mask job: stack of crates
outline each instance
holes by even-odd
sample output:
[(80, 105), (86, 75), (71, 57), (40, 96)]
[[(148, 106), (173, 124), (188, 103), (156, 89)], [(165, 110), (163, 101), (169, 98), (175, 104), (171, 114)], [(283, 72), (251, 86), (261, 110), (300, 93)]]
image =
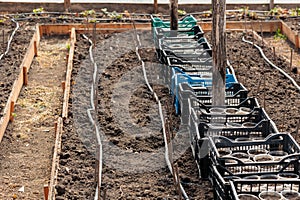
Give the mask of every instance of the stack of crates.
[(202, 178), (208, 178), (213, 184), (215, 199), (226, 200), (249, 199), (277, 199), (289, 199), (289, 196), (293, 195), (300, 200), (300, 147), (289, 133), (279, 133), (275, 124), (259, 104), (256, 98), (248, 96), (248, 91), (236, 78), (233, 68), (228, 64), (226, 69), (225, 98), (225, 105), (212, 106), (212, 99), (212, 48), (204, 36), (204, 33), (194, 17), (190, 15), (180, 20), (178, 32), (169, 30), (170, 23), (152, 16), (152, 25), (153, 37), (156, 48), (157, 57), (162, 64), (163, 80), (173, 97), (176, 114), (181, 116), (181, 122), (188, 130), (191, 148)]

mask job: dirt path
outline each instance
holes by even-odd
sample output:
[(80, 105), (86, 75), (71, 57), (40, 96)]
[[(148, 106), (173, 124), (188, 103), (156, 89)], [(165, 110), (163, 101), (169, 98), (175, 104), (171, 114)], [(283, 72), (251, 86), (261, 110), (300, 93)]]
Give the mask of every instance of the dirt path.
[[(15, 121), (9, 125), (0, 147), (0, 199), (22, 199), (31, 200), (43, 199), (43, 185), (48, 183), (50, 177), (51, 163), (53, 151), (54, 139), (54, 124), (61, 112), (62, 93), (61, 82), (65, 76), (65, 62), (64, 58), (66, 50), (67, 38), (43, 38), (39, 50), (39, 55), (34, 61), (29, 76), (29, 82), (27, 87), (23, 88), (15, 108)], [(24, 192), (18, 191), (24, 185)]]

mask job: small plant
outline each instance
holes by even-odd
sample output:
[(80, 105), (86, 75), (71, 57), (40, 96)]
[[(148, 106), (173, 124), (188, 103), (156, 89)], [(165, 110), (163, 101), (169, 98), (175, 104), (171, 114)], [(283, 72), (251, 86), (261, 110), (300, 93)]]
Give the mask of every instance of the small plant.
[(44, 10), (44, 8), (42, 7), (34, 9), (33, 8), (33, 13), (36, 15), (42, 13)]
[[(96, 22), (96, 19), (94, 19), (96, 14), (95, 10), (91, 9), (93, 10), (86, 10), (81, 12), (80, 14), (85, 17), (86, 17), (86, 21), (87, 23), (92, 22)], [(93, 19), (90, 19), (91, 18)]]
[(92, 23), (96, 23), (98, 21), (95, 19), (89, 19), (89, 21), (87, 22)]
[(181, 15), (186, 15), (186, 11), (178, 9), (178, 14)]
[(282, 34), (280, 29), (278, 28), (275, 33), (274, 38), (276, 40), (286, 40), (287, 39), (286, 35)]
[(250, 18), (253, 19), (257, 19), (258, 17), (256, 12), (250, 12), (249, 15)]
[(17, 114), (13, 112), (11, 115), (13, 116), (11, 117), (16, 117), (17, 115)]
[(68, 50), (69, 53), (70, 47), (70, 43), (67, 43), (66, 45), (66, 49)]
[(249, 13), (249, 7), (245, 6), (247, 7), (243, 7), (239, 10), (241, 10), (243, 16), (249, 16), (250, 11)]
[(0, 19), (0, 24), (1, 24), (5, 23), (6, 19)]
[(119, 13), (118, 13), (115, 11), (111, 12), (107, 15), (112, 19), (115, 20), (121, 20), (123, 17), (123, 15)]
[(95, 11), (93, 10), (85, 10), (81, 12), (80, 11), (80, 15), (82, 15), (84, 17), (89, 17), (94, 15), (95, 13)]
[(300, 8), (295, 8), (297, 9), (293, 9), (289, 10), (290, 15), (293, 16), (300, 16)]
[(102, 14), (108, 15), (109, 13), (107, 10), (107, 8), (103, 8), (100, 10), (104, 13)]

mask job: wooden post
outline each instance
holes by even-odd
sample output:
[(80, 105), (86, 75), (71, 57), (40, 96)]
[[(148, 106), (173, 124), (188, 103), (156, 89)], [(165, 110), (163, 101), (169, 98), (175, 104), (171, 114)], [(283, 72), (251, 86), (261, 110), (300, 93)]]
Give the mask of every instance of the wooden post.
[[(69, 51), (66, 55), (66, 66), (68, 66), (69, 53)], [(71, 45), (71, 44), (70, 43), (70, 45)]]
[(274, 0), (270, 0), (269, 6), (269, 10), (273, 9), (274, 7)]
[(290, 61), (290, 71), (292, 71), (292, 65), (293, 53), (293, 49), (291, 48)]
[(45, 184), (44, 187), (44, 199), (47, 200), (48, 200), (49, 189), (48, 184)]
[(66, 84), (65, 81), (62, 81), (61, 84), (63, 91), (64, 94)]
[(37, 50), (37, 43), (38, 42), (34, 41), (34, 55), (37, 56), (38, 55)]
[(254, 38), (255, 40), (254, 36), (253, 23), (251, 20), (250, 25), (251, 23), (252, 36), (252, 45), (254, 48)]
[(263, 34), (262, 23), (260, 23), (260, 28), (262, 41), (261, 39), (261, 41), (262, 43), (261, 45), (263, 48), (264, 44), (263, 40), (264, 42), (263, 38)]
[(71, 0), (64, 0), (64, 8), (66, 12), (68, 12), (71, 4), (70, 1)]
[(96, 34), (97, 36), (96, 31), (96, 23), (95, 21), (93, 28), (93, 49), (95, 49), (96, 45)]
[(170, 0), (170, 18), (171, 16), (170, 23), (170, 30), (175, 30), (172, 33), (173, 36), (176, 36), (177, 35), (176, 30), (178, 30), (178, 0)]
[(10, 121), (13, 122), (14, 118), (14, 114), (13, 116), (15, 102), (13, 101), (11, 101), (10, 106)]
[(54, 136), (56, 139), (56, 135), (58, 131), (58, 123), (57, 120), (54, 124)]
[(178, 166), (176, 162), (173, 167), (174, 171), (173, 171), (175, 179), (175, 183), (179, 199), (178, 197), (179, 200), (183, 199), (182, 198), (182, 195), (180, 185), (180, 180)]
[(97, 144), (96, 155), (96, 167), (95, 171), (96, 175), (95, 173), (96, 180), (98, 184), (98, 199), (101, 199), (101, 191), (100, 193), (101, 187), (101, 180), (100, 167), (101, 163), (99, 162), (101, 162), (100, 157), (100, 146), (101, 145)]
[(158, 12), (158, 0), (154, 0), (154, 14), (157, 14)]
[(28, 83), (28, 76), (27, 71), (27, 67), (24, 66), (23, 69), (23, 83), (26, 87)]
[(266, 112), (266, 107), (265, 96), (266, 92), (264, 91), (266, 90), (265, 87), (266, 80), (265, 67), (265, 62), (263, 65), (263, 107), (265, 110)]
[(225, 15), (226, 5), (226, 0), (212, 0), (213, 12), (212, 35), (212, 46), (213, 68), (213, 74), (212, 101), (212, 105), (225, 105), (225, 91), (226, 69), (226, 19)]
[(3, 28), (2, 32), (3, 40), (3, 46), (5, 43), (5, 32)]

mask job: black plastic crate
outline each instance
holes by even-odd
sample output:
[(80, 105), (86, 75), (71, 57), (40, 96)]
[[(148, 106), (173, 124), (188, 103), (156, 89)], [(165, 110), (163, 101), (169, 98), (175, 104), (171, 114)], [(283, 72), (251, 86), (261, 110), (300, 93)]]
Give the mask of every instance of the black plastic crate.
[(176, 67), (180, 68), (184, 70), (197, 70), (202, 71), (204, 70), (213, 72), (212, 71), (212, 59), (206, 59), (202, 61), (198, 60), (190, 60), (181, 58), (174, 56), (169, 56), (171, 57), (167, 57), (167, 65), (172, 67)]
[(157, 52), (157, 56), (160, 62), (164, 64), (167, 64), (168, 62), (168, 58), (171, 57), (175, 57), (193, 62), (193, 61), (204, 62), (210, 61), (212, 64), (212, 50), (210, 49), (204, 49), (199, 46), (197, 47), (191, 47), (184, 49), (178, 49), (174, 50), (170, 49), (165, 49), (158, 51)]
[[(202, 104), (207, 106), (212, 105), (212, 88), (210, 87), (192, 87), (189, 85), (185, 83), (181, 83), (179, 87), (178, 97), (180, 100), (180, 102), (187, 102), (187, 100), (191, 98), (190, 103), (193, 108), (198, 106)], [(247, 99), (248, 94), (248, 90), (240, 83), (229, 83), (227, 85), (231, 87), (226, 88), (225, 93), (226, 91), (225, 104), (227, 106), (235, 106), (240, 104), (246, 99)]]
[[(188, 121), (191, 114), (191, 109), (193, 108), (197, 114), (199, 109), (204, 109), (204, 111), (208, 110), (212, 108), (211, 102), (212, 101), (207, 98), (200, 96), (198, 100), (197, 96), (196, 98), (193, 90), (188, 84), (182, 83), (179, 87), (179, 91), (178, 95), (179, 103), (180, 108), (179, 109), (182, 119), (185, 125)], [(227, 94), (226, 101), (228, 104), (225, 106), (221, 106), (219, 107), (234, 108), (238, 109), (242, 107), (253, 109), (255, 107), (259, 107), (257, 100), (253, 98), (247, 98), (247, 91), (245, 87), (241, 84), (237, 83), (232, 85), (233, 88), (230, 88)], [(204, 88), (204, 90), (202, 90), (203, 94), (209, 94), (208, 88)], [(235, 94), (233, 92), (237, 91)], [(201, 101), (204, 99), (206, 101)]]
[[(242, 127), (244, 122), (245, 123), (246, 123), (250, 126), (258, 123), (262, 121), (263, 120), (271, 120), (265, 111), (262, 107), (258, 107), (254, 108), (251, 110), (248, 108), (243, 107), (238, 109), (237, 108), (239, 107), (233, 108), (235, 107), (228, 108), (219, 106), (215, 107), (213, 107), (207, 110), (205, 105), (204, 105), (195, 111), (199, 120), (199, 122), (210, 124), (211, 123), (218, 123), (219, 125), (223, 124), (225, 126)], [(254, 123), (255, 124), (250, 124), (250, 123)]]
[[(241, 141), (233, 141), (226, 137), (222, 136), (209, 137), (210, 152), (209, 156), (212, 162), (219, 167), (219, 170), (222, 176), (225, 175), (235, 175), (240, 176), (279, 173), (285, 172), (288, 173), (299, 173), (299, 168), (300, 148), (298, 144), (295, 140), (290, 134), (286, 133), (278, 133), (276, 134), (271, 134), (263, 140)], [(250, 160), (256, 158), (256, 156), (252, 159), (251, 155), (259, 154), (263, 150), (269, 152), (262, 155), (272, 155), (276, 152), (285, 152), (283, 156), (273, 156), (276, 160), (264, 161), (259, 160), (255, 162)], [(250, 159), (244, 160), (240, 158), (231, 156), (235, 153), (241, 155), (246, 155), (246, 152), (249, 155)], [(222, 156), (222, 152), (227, 152), (231, 150), (231, 154), (228, 156)], [(250, 155), (248, 151), (254, 152)]]
[(290, 175), (290, 173), (281, 173), (265, 174), (249, 176), (223, 176), (219, 173), (218, 166), (212, 165), (208, 168), (210, 168), (209, 179), (213, 186), (214, 190), (214, 199), (221, 200), (235, 200), (239, 199), (239, 195), (244, 194), (253, 195), (257, 197), (261, 192), (266, 191), (275, 191), (279, 192), (286, 191), (292, 191), (299, 192), (300, 187), (300, 183), (299, 174), (291, 174), (297, 178), (289, 178), (285, 177), (283, 178), (279, 178), (280, 176), (285, 175)]
[[(290, 199), (295, 199), (293, 200), (299, 199), (300, 181), (299, 179), (282, 179), (274, 180), (270, 179), (258, 180), (247, 180), (243, 179), (239, 180), (237, 179), (235, 180), (229, 181), (230, 185), (228, 199), (236, 200), (240, 199), (239, 195), (244, 194), (249, 194), (258, 197), (260, 193), (264, 192), (268, 192), (273, 193), (274, 191), (280, 194), (281, 193), (286, 192), (290, 193), (293, 191), (297, 193), (297, 197), (291, 198), (287, 198)], [(282, 199), (287, 199), (283, 197)]]
[(153, 37), (155, 45), (158, 47), (158, 43), (159, 39), (163, 38), (167, 38), (172, 37), (180, 38), (185, 39), (183, 38), (199, 39), (202, 37), (203, 37), (204, 33), (201, 27), (196, 25), (191, 28), (182, 29), (176, 30), (170, 30), (170, 28), (156, 27), (152, 27)]
[(157, 50), (158, 58), (162, 63), (167, 64), (167, 58), (170, 57), (177, 57), (182, 59), (191, 60), (205, 60), (212, 57), (212, 50), (209, 44), (205, 42), (201, 43), (195, 43), (195, 45), (190, 44), (190, 46), (188, 43), (184, 44), (175, 44), (167, 46), (165, 45), (160, 45), (160, 46)]

